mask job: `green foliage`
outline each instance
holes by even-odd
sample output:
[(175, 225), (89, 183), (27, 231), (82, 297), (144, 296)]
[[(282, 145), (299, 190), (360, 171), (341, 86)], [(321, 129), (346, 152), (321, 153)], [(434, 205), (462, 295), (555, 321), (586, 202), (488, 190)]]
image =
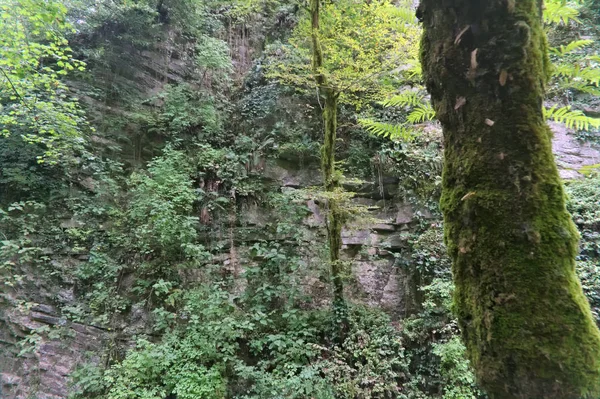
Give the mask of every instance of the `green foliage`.
[(577, 62), (573, 63), (567, 63), (556, 65), (553, 74), (558, 79), (556, 83), (561, 90), (571, 89), (594, 95), (600, 95), (600, 91), (598, 87), (600, 84), (600, 70), (597, 64), (590, 66), (581, 65)]
[(24, 199), (36, 199), (41, 201), (60, 196), (66, 188), (65, 176), (72, 165), (67, 165), (47, 162), (39, 163), (39, 155), (45, 152), (43, 145), (35, 143), (27, 143), (17, 135), (12, 135), (0, 139), (1, 144), (0, 151), (0, 202), (5, 204)]
[(594, 164), (590, 165), (586, 165), (582, 167), (578, 170), (582, 175), (587, 176), (593, 175), (595, 173), (600, 169), (600, 164)]
[[(596, 41), (588, 38), (567, 41), (563, 44), (548, 49), (550, 53), (553, 64), (551, 84), (549, 94), (563, 96), (567, 102), (567, 106), (554, 105), (551, 109), (544, 108), (544, 112), (547, 119), (551, 119), (581, 131), (588, 131), (596, 129), (600, 126), (600, 120), (589, 117), (580, 111), (571, 109), (570, 102), (572, 97), (583, 95), (600, 96), (600, 70), (597, 55), (593, 54)], [(579, 18), (579, 11), (580, 1), (570, 2), (557, 0), (553, 0), (546, 3), (545, 18), (548, 30), (552, 29), (557, 30), (561, 29), (560, 24), (565, 24), (567, 30), (569, 25), (582, 24)], [(560, 41), (565, 42), (561, 37)]]
[[(598, 265), (598, 257), (590, 259), (582, 259), (577, 262), (577, 273), (586, 296), (591, 306), (593, 315), (597, 324), (600, 325), (600, 268)], [(600, 234), (596, 233), (593, 237), (585, 237), (586, 242), (589, 238), (592, 242), (596, 241), (594, 245), (598, 247), (598, 243)]]
[(42, 256), (43, 250), (33, 238), (38, 229), (38, 225), (42, 219), (45, 205), (34, 201), (22, 201), (11, 204), (4, 209), (0, 208), (0, 285), (6, 289), (10, 287), (16, 288), (23, 280), (22, 267), (29, 264), (39, 264), (48, 260), (47, 256)]
[[(325, 190), (330, 194), (327, 200), (327, 238), (329, 246), (329, 264), (334, 296), (332, 301), (338, 327), (336, 337), (341, 344), (344, 340), (348, 325), (340, 256), (342, 228), (346, 220), (345, 211), (338, 201), (342, 176), (336, 168), (336, 150), (339, 103), (346, 103), (359, 109), (377, 94), (390, 90), (393, 81), (397, 79), (396, 64), (410, 53), (410, 34), (412, 18), (407, 17), (408, 12), (395, 12), (398, 6), (385, 0), (365, 3), (352, 0), (335, 3), (321, 4), (320, 0), (311, 0), (308, 13), (301, 18), (283, 52), (283, 62), (279, 62), (279, 55), (272, 61), (269, 76), (278, 79), (283, 83), (306, 90), (315, 89), (322, 113), (324, 129), (324, 140), (321, 149), (321, 168)], [(324, 105), (319, 101), (323, 97)]]
[(568, 182), (566, 188), (568, 195), (568, 208), (579, 229), (581, 237), (577, 266), (578, 275), (585, 293), (590, 302), (596, 323), (600, 325), (600, 210), (598, 206), (600, 202), (600, 195), (598, 188), (600, 177), (593, 175), (584, 179)]
[(385, 108), (399, 108), (403, 109), (407, 108), (411, 109), (406, 116), (406, 123), (401, 123), (397, 124), (380, 122), (369, 119), (360, 119), (359, 124), (363, 126), (367, 131), (378, 136), (386, 137), (392, 140), (408, 140), (418, 132), (410, 125), (432, 121), (435, 117), (435, 112), (423, 92), (423, 88), (419, 87), (418, 91), (408, 90), (404, 91), (379, 103)]
[(7, 0), (0, 3), (0, 40), (3, 44), (0, 50), (0, 139), (6, 146), (6, 137), (12, 134), (20, 135), (26, 142), (41, 144), (44, 152), (38, 155), (38, 162), (65, 162), (60, 158), (70, 155), (74, 147), (81, 148), (86, 122), (76, 98), (71, 95), (63, 80), (64, 76), (75, 70), (84, 71), (85, 64), (75, 59), (64, 33), (73, 28), (66, 20), (66, 7), (60, 2), (53, 1), (43, 2), (32, 0)]
[[(227, 303), (227, 294), (217, 285), (187, 292), (182, 297), (175, 294), (182, 303), (181, 312), (178, 316), (181, 321), (187, 320), (185, 327), (168, 332), (163, 339), (163, 343), (155, 344), (143, 339), (138, 340), (136, 349), (130, 351), (123, 361), (115, 364), (104, 372), (99, 379), (96, 371), (93, 378), (88, 378), (84, 372), (76, 373), (74, 385), (77, 391), (73, 397), (100, 397), (110, 399), (163, 398), (170, 393), (175, 393), (182, 398), (214, 398), (223, 397), (225, 381), (219, 366), (207, 365), (219, 359), (216, 354), (223, 353), (224, 361), (236, 346), (235, 341), (251, 324), (238, 324), (234, 317), (233, 308)], [(206, 366), (201, 363), (206, 362)]]
[(451, 311), (453, 286), (450, 273), (451, 262), (443, 244), (443, 233), (440, 224), (430, 226), (411, 240), (411, 257), (405, 261), (404, 267), (413, 278), (414, 289), (418, 291), (413, 294), (419, 302), (417, 311), (404, 320), (404, 337), (411, 378), (408, 382), (409, 398), (442, 398), (446, 399), (479, 398), (483, 397), (476, 384), (474, 375), (466, 357), (466, 351), (459, 338), (458, 324)]
[(401, 393), (401, 382), (406, 370), (402, 344), (399, 332), (391, 326), (388, 318), (381, 313), (368, 309), (362, 310), (358, 308), (351, 313), (350, 322), (352, 328), (344, 344), (343, 349), (333, 353), (331, 357), (324, 360), (322, 365), (328, 380), (334, 385), (337, 398), (345, 398), (350, 399), (358, 397), (373, 398), (384, 398), (393, 397)]
[[(246, 268), (245, 278), (248, 286), (243, 295), (233, 295), (227, 282), (201, 284), (189, 289), (166, 289), (162, 304), (153, 312), (156, 331), (162, 332), (160, 339), (152, 343), (140, 338), (136, 347), (129, 350), (124, 358), (100, 373), (96, 367), (88, 366), (75, 374), (73, 398), (133, 399), (138, 398), (162, 398), (170, 394), (186, 398), (319, 398), (390, 398), (400, 393), (406, 370), (400, 333), (391, 325), (388, 317), (376, 310), (359, 307), (353, 308), (350, 314), (352, 327), (344, 344), (336, 347), (331, 340), (333, 321), (329, 312), (306, 309), (309, 298), (302, 294), (302, 280), (315, 269), (307, 269), (298, 255), (298, 249), (307, 241), (297, 226), (307, 213), (302, 194), (293, 193), (273, 195), (268, 201), (278, 217), (267, 229), (286, 241), (286, 246), (273, 242), (259, 242), (252, 247), (252, 258), (255, 263)], [(152, 167), (155, 174), (160, 162), (155, 162)]]
[[(124, 196), (117, 190), (106, 194), (118, 197), (116, 202), (104, 209), (98, 208), (93, 204), (84, 205), (78, 212), (90, 224), (95, 218), (101, 224), (95, 227), (103, 232), (92, 233), (93, 242), (82, 242), (83, 246), (89, 248), (90, 258), (76, 270), (75, 275), (86, 290), (87, 306), (100, 324), (110, 323), (112, 317), (124, 312), (137, 301), (143, 304), (160, 303), (179, 286), (178, 270), (199, 267), (208, 263), (211, 256), (200, 234), (219, 212), (228, 213), (231, 205), (231, 195), (247, 195), (249, 191), (257, 188), (245, 184), (246, 179), (243, 159), (230, 150), (216, 150), (207, 145), (200, 145), (196, 155), (167, 146), (161, 155), (152, 160), (145, 171), (134, 172), (126, 182), (128, 195)], [(119, 284), (125, 273), (134, 273), (135, 277), (133, 284), (125, 289)], [(81, 309), (67, 308), (67, 312), (74, 318), (81, 319)]]
[(365, 128), (368, 132), (377, 136), (388, 138), (391, 140), (409, 141), (413, 138), (416, 132), (403, 125), (381, 122), (369, 119), (359, 119), (358, 121), (361, 126)]
[(414, 107), (421, 106), (425, 100), (425, 96), (422, 92), (418, 91), (410, 91), (408, 90), (401, 93), (391, 97), (385, 100), (381, 101), (381, 105), (385, 107)]
[[(106, 399), (160, 398), (172, 393), (187, 399), (234, 397), (252, 399), (304, 398), (308, 396), (320, 398), (387, 398), (399, 394), (404, 370), (401, 342), (398, 335), (384, 315), (375, 311), (357, 308), (352, 313), (353, 327), (343, 347), (332, 347), (330, 343), (320, 341), (317, 337), (328, 332), (330, 321), (291, 310), (284, 314), (284, 323), (272, 327), (273, 319), (260, 311), (243, 312), (230, 304), (228, 300), (229, 294), (216, 285), (191, 291), (182, 298), (184, 307), (178, 317), (185, 321), (183, 325), (167, 332), (160, 343), (153, 344), (142, 339), (123, 361), (114, 365), (104, 373), (104, 379), (87, 385), (87, 395), (101, 387), (107, 387)], [(259, 356), (260, 361), (254, 366), (248, 364), (240, 357), (242, 341), (251, 349), (250, 356)], [(85, 384), (79, 383), (80, 390)]]
[(582, 237), (580, 259), (589, 261), (600, 258), (600, 209), (597, 208), (600, 203), (600, 194), (597, 188), (600, 181), (599, 177), (593, 175), (582, 180), (569, 182), (567, 186), (567, 192), (569, 196), (568, 208), (575, 222), (578, 226)]
[(421, 104), (414, 109), (407, 117), (407, 121), (414, 124), (416, 123), (420, 123), (433, 120), (435, 117), (435, 111), (428, 101), (427, 103)]
[(306, 358), (300, 364), (288, 361), (270, 374), (258, 373), (257, 383), (253, 386), (251, 395), (242, 397), (255, 399), (262, 398), (299, 398), (311, 397), (327, 399), (338, 398), (381, 398), (394, 397), (400, 393), (400, 383), (405, 369), (398, 332), (391, 327), (386, 317), (380, 313), (369, 309), (353, 308), (350, 313), (352, 329), (342, 347), (334, 347), (320, 343), (307, 343), (304, 350)]
[(442, 378), (443, 395), (442, 399), (477, 399), (481, 395), (476, 385), (475, 377), (471, 369), (466, 356), (466, 349), (458, 336), (454, 336), (448, 341), (444, 343), (433, 343), (433, 353), (440, 357), (440, 374)]
[[(185, 362), (187, 356), (181, 352), (183, 348), (176, 348), (152, 344), (145, 340), (139, 340), (135, 349), (125, 358), (123, 362), (115, 365), (104, 374), (104, 384), (109, 387), (106, 399), (164, 399), (168, 393), (176, 394), (178, 398), (189, 399), (215, 399), (224, 398), (224, 382), (219, 370), (213, 367), (209, 368), (189, 362)], [(202, 354), (193, 352), (188, 354), (193, 356)]]
[(583, 39), (581, 40), (576, 40), (569, 43), (565, 45), (561, 45), (558, 47), (550, 47), (548, 51), (552, 54), (560, 57), (563, 56), (563, 57), (571, 53), (584, 48), (594, 43), (594, 41), (589, 39)]
[(125, 265), (117, 261), (103, 251), (103, 247), (99, 244), (91, 249), (88, 262), (83, 263), (74, 273), (74, 276), (78, 278), (80, 287), (85, 288), (86, 292), (83, 296), (86, 302), (86, 310), (75, 307), (66, 307), (63, 311), (70, 319), (79, 322), (87, 321), (86, 313), (93, 316), (90, 318), (96, 323), (102, 325), (106, 325), (110, 322), (111, 317), (115, 317), (121, 314), (127, 310), (132, 303), (119, 288), (118, 283), (122, 272), (126, 269)]
[(197, 238), (197, 232), (195, 227), (198, 222), (198, 217), (193, 216), (194, 204), (200, 199), (192, 184), (192, 165), (188, 163), (187, 154), (167, 147), (163, 156), (155, 159), (148, 165), (148, 174), (133, 174), (131, 178), (131, 204), (127, 212), (128, 226), (133, 234), (131, 246), (146, 255), (156, 252), (164, 256), (176, 259), (183, 255), (192, 258), (203, 253), (202, 247), (194, 245)]
[(556, 105), (550, 108), (543, 108), (544, 116), (547, 119), (551, 119), (557, 122), (565, 124), (568, 128), (575, 128), (579, 130), (587, 130), (600, 128), (600, 119), (588, 117), (582, 111), (576, 110), (572, 110), (571, 106), (559, 107)]
[[(103, 394), (107, 388), (104, 381), (104, 371), (102, 367), (92, 363), (86, 363), (75, 370), (74, 369), (70, 386), (70, 392), (69, 399), (76, 398), (78, 397), (80, 393), (85, 392), (90, 397), (94, 398)], [(76, 380), (75, 384), (71, 383)]]
[(380, 146), (380, 139), (370, 134), (366, 134), (362, 128), (357, 128), (351, 130), (343, 152), (340, 157), (344, 159), (342, 164), (345, 175), (363, 179), (372, 177), (376, 172), (371, 160)]
[(108, 156), (123, 162), (127, 166), (139, 167), (157, 154), (167, 141), (178, 140), (190, 143), (199, 138), (222, 146), (230, 144), (224, 127), (227, 116), (225, 97), (231, 87), (233, 68), (230, 48), (222, 38), (224, 26), (219, 16), (220, 2), (197, 2), (186, 0), (99, 1), (73, 0), (69, 16), (79, 28), (72, 39), (76, 54), (87, 62), (89, 73), (75, 83), (89, 106), (89, 115), (97, 124), (99, 132), (95, 140)]
[(82, 169), (90, 165), (90, 154), (85, 151), (86, 134), (93, 130), (88, 124), (79, 103), (65, 83), (67, 77), (71, 78), (85, 69), (85, 64), (76, 59), (65, 35), (73, 29), (66, 19), (67, 8), (61, 2), (51, 1), (7, 0), (0, 2), (0, 111), (0, 200), (4, 205), (16, 201), (36, 201), (45, 203), (63, 195), (69, 185), (77, 184), (77, 176), (82, 176), (75, 168)]
[[(220, 7), (219, 1), (211, 1), (200, 3), (188, 0), (143, 0), (131, 2), (121, 0), (111, 1), (71, 0), (69, 4), (71, 18), (80, 22), (85, 21), (77, 26), (80, 34), (93, 41), (100, 39), (106, 39), (114, 44), (129, 44), (139, 48), (146, 48), (152, 45), (152, 37), (160, 35), (160, 27), (169, 26), (175, 31), (189, 37), (199, 37), (208, 32), (213, 31), (221, 27), (221, 23), (211, 11), (211, 7)], [(110, 46), (101, 45), (98, 49), (103, 49), (108, 52), (112, 52)]]
[[(244, 93), (232, 115), (235, 119), (236, 128), (257, 142), (265, 143), (269, 142), (260, 155), (267, 157), (274, 156), (283, 160), (297, 163), (302, 166), (319, 160), (320, 152), (318, 125), (320, 121), (316, 108), (306, 98), (297, 96), (291, 89), (267, 80), (264, 75), (263, 61), (262, 58), (247, 76), (244, 88)], [(259, 165), (260, 161), (254, 164)]]
[(572, 6), (572, 2), (565, 1), (561, 0), (551, 0), (545, 2), (545, 9), (543, 15), (545, 23), (558, 24), (560, 23), (567, 24), (572, 21), (577, 22), (581, 22), (578, 18), (579, 12), (576, 8)]
[(157, 126), (150, 129), (150, 131), (157, 129), (167, 137), (183, 139), (194, 135), (203, 136), (209, 136), (221, 133), (222, 129), (222, 122), (215, 104), (215, 99), (201, 92), (192, 90), (187, 84), (173, 86), (167, 86), (165, 90), (159, 96), (164, 102), (157, 117)]
[(231, 72), (233, 67), (229, 47), (226, 42), (207, 35), (202, 35), (198, 40), (196, 53), (197, 65), (204, 71), (208, 71), (214, 74), (220, 74), (222, 79), (227, 79), (228, 74)]
[[(27, 281), (19, 268), (32, 268), (74, 285), (78, 300), (59, 306), (69, 320), (111, 328), (105, 353), (74, 373), (73, 398), (98, 399), (202, 398), (277, 399), (422, 399), (479, 398), (450, 307), (452, 287), (448, 262), (438, 229), (429, 229), (411, 241), (411, 253), (402, 265), (407, 273), (418, 275), (414, 307), (400, 324), (378, 310), (354, 304), (349, 307), (350, 326), (345, 342), (333, 343), (335, 320), (309, 288), (329, 279), (320, 232), (300, 227), (308, 214), (305, 191), (283, 190), (260, 176), (268, 156), (301, 168), (319, 158), (319, 106), (314, 98), (312, 72), (306, 67), (309, 44), (300, 35), (308, 22), (305, 15), (281, 54), (277, 43), (266, 45), (271, 54), (258, 61), (241, 92), (232, 85), (234, 51), (237, 33), (248, 34), (252, 53), (266, 36), (263, 25), (276, 26), (276, 37), (283, 40), (296, 20), (295, 5), (276, 1), (212, 1), (201, 3), (187, 0), (89, 1), (71, 3), (68, 17), (79, 29), (71, 39), (74, 52), (88, 63), (89, 75), (74, 82), (99, 126), (98, 141), (126, 166), (99, 160), (100, 148), (87, 154), (65, 140), (61, 151), (84, 154), (76, 165), (37, 163), (37, 157), (47, 151), (47, 141), (27, 143), (19, 135), (32, 131), (28, 125), (13, 125), (0, 151), (0, 189), (3, 203), (17, 202), (0, 210), (0, 273), (4, 290), (21, 289)], [(437, 210), (441, 153), (440, 138), (425, 127), (417, 135), (412, 125), (435, 117), (420, 87), (394, 96), (400, 81), (418, 80), (420, 65), (413, 63), (417, 32), (412, 11), (389, 2), (327, 3), (322, 34), (331, 61), (326, 72), (351, 105), (340, 107), (340, 138), (336, 144), (351, 174), (393, 175), (401, 178), (399, 197)], [(596, 307), (600, 300), (594, 183), (574, 196), (572, 212), (582, 220), (583, 249), (578, 267), (586, 293)], [(145, 54), (156, 50), (175, 53), (173, 66), (190, 59), (184, 80), (152, 76), (162, 87), (148, 94), (138, 80)], [(264, 77), (264, 69), (279, 71), (281, 79), (308, 89), (303, 96)], [(135, 338), (121, 328), (138, 311), (148, 317)], [(147, 147), (130, 169), (126, 157), (127, 147), (137, 140)], [(556, 57), (568, 57), (585, 48), (585, 42), (556, 47)], [(42, 328), (25, 339), (23, 349), (31, 349), (52, 331)], [(49, 215), (57, 212), (67, 206), (73, 221), (62, 227)], [(244, 212), (257, 206), (269, 219), (256, 225)], [(339, 192), (314, 198), (320, 204), (333, 197), (347, 202), (351, 194)], [(51, 251), (79, 259), (73, 264), (46, 257)], [(366, 134), (365, 130), (402, 139), (392, 144)], [(19, 106), (19, 98), (10, 100), (10, 91), (0, 90), (4, 105)], [(42, 56), (44, 64), (56, 72), (62, 70), (52, 56)], [(359, 120), (363, 129), (356, 125), (356, 106), (374, 119)], [(67, 25), (63, 20), (50, 23), (61, 38)], [(368, 109), (374, 101), (390, 97), (377, 110)], [(60, 83), (64, 101), (74, 100)], [(79, 130), (86, 125), (81, 113), (77, 113)], [(344, 208), (345, 218), (358, 209)], [(89, 189), (79, 183), (90, 180)], [(589, 56), (588, 66), (598, 61)]]
[[(320, 10), (320, 27), (318, 35), (322, 47), (324, 64), (319, 72), (328, 83), (328, 87), (341, 94), (341, 100), (359, 107), (367, 102), (386, 96), (394, 90), (395, 81), (401, 76), (395, 72), (397, 65), (411, 57), (416, 58), (415, 47), (418, 31), (413, 17), (409, 17), (411, 12), (404, 4), (400, 8), (385, 0), (380, 0), (367, 3), (349, 0), (339, 3), (325, 3)], [(300, 20), (289, 41), (289, 45), (283, 48), (283, 58), (276, 58), (271, 61), (270, 76), (297, 87), (314, 90), (315, 86), (312, 68), (310, 61), (311, 37), (311, 21), (309, 15), (304, 15)]]

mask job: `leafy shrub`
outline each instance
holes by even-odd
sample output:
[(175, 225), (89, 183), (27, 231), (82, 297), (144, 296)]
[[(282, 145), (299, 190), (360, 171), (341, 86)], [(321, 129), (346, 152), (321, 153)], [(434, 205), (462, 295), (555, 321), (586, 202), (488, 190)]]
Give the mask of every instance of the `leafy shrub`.
[(38, 233), (40, 221), (43, 221), (43, 216), (46, 206), (40, 203), (31, 201), (12, 203), (4, 209), (0, 208), (0, 285), (3, 289), (14, 288), (23, 281), (22, 266), (29, 264), (38, 264), (48, 260), (47, 256), (42, 256), (43, 250), (40, 246), (39, 240), (35, 240), (35, 234)]
[(440, 373), (442, 380), (443, 399), (477, 399), (481, 395), (477, 388), (475, 377), (466, 358), (466, 349), (458, 336), (454, 336), (446, 342), (433, 344), (433, 353), (440, 358)]
[(131, 202), (127, 212), (128, 224), (127, 228), (133, 230), (134, 240), (131, 245), (146, 254), (158, 252), (165, 256), (169, 255), (176, 259), (185, 256), (194, 256), (201, 249), (194, 245), (198, 234), (195, 227), (199, 222), (198, 218), (193, 216), (194, 204), (200, 199), (198, 193), (194, 188), (192, 180), (193, 168), (184, 152), (167, 147), (164, 152), (163, 156), (156, 158), (148, 165), (148, 173), (134, 173), (131, 178)]
[(174, 86), (168, 86), (160, 96), (165, 101), (158, 115), (158, 129), (168, 137), (177, 138), (189, 138), (196, 134), (200, 133), (209, 137), (222, 132), (222, 123), (221, 116), (216, 107), (216, 101), (211, 95), (200, 91), (194, 90), (188, 85), (182, 84)]

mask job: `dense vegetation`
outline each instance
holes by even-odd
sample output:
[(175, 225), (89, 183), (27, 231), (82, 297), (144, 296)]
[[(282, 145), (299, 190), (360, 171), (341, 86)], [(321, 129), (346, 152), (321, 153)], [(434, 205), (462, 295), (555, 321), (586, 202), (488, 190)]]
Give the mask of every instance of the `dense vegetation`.
[[(70, 399), (369, 398), (445, 399), (484, 398), (469, 364), (452, 309), (453, 286), (438, 205), (441, 186), (442, 138), (422, 82), (417, 46), (422, 32), (409, 2), (340, 0), (320, 4), (320, 25), (315, 26), (308, 4), (291, 0), (205, 0), (72, 1), (0, 0), (0, 307), (20, 309), (26, 315), (37, 303), (50, 303), (58, 309), (61, 323), (32, 329), (21, 342), (19, 357), (32, 362), (44, 341), (70, 342), (71, 324), (94, 326), (103, 333), (101, 349), (85, 355), (70, 376)], [(581, 141), (598, 142), (598, 102), (600, 75), (598, 5), (591, 2), (547, 1), (544, 26), (551, 40), (552, 72), (544, 116), (569, 127)], [(582, 236), (576, 269), (598, 325), (600, 318), (600, 177), (595, 164), (578, 171), (586, 177), (567, 183), (568, 207)], [(364, 297), (353, 260), (368, 262), (390, 261), (404, 288), (398, 309), (379, 309)], [(338, 253), (332, 258), (331, 243), (363, 230), (375, 231), (381, 223), (395, 224), (395, 233), (375, 245), (338, 244)], [(382, 214), (408, 205), (415, 212), (407, 221), (389, 222)], [(34, 397), (45, 388), (28, 379), (27, 394)], [(71, 287), (73, 295), (63, 295), (59, 287)]]

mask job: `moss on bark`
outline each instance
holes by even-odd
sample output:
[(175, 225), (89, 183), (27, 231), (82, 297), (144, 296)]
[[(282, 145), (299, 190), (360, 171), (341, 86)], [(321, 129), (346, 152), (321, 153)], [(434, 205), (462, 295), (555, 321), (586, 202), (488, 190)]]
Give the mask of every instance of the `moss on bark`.
[(445, 239), (452, 259), (455, 285), (455, 309), (468, 352), (480, 383), (492, 399), (519, 398), (536, 399), (555, 398), (565, 399), (598, 398), (600, 394), (600, 336), (575, 273), (574, 260), (577, 252), (578, 234), (565, 207), (563, 188), (552, 154), (551, 133), (542, 116), (542, 105), (549, 68), (547, 45), (541, 22), (542, 0), (422, 0), (417, 14), (424, 24), (421, 55), (425, 79), (435, 109), (444, 129), (445, 159), (441, 205), (445, 221)]
[(318, 89), (325, 99), (323, 111), (324, 131), (324, 142), (321, 152), (321, 165), (325, 189), (330, 195), (328, 202), (327, 229), (330, 269), (333, 288), (333, 305), (338, 341), (343, 343), (348, 329), (348, 317), (347, 306), (344, 298), (343, 267), (340, 259), (341, 241), (341, 233), (344, 217), (344, 212), (335, 194), (340, 188), (340, 183), (335, 168), (335, 147), (337, 131), (337, 113), (339, 93), (328, 86), (327, 81), (321, 70), (323, 66), (323, 58), (321, 44), (319, 38), (319, 18), (320, 0), (311, 0), (310, 5), (312, 28), (312, 67)]

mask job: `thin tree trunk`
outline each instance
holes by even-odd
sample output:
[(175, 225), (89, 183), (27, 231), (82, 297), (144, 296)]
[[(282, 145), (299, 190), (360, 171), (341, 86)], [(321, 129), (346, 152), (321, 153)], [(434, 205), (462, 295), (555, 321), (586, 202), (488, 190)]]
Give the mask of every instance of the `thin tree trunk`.
[(328, 86), (326, 78), (322, 73), (323, 59), (321, 44), (319, 38), (319, 16), (320, 0), (311, 0), (310, 5), (312, 21), (312, 51), (313, 55), (312, 66), (319, 93), (324, 96), (325, 100), (323, 112), (324, 126), (324, 143), (321, 153), (321, 164), (325, 189), (331, 195), (328, 201), (327, 232), (329, 248), (330, 267), (333, 289), (333, 307), (339, 342), (343, 342), (348, 328), (347, 307), (344, 297), (343, 270), (340, 258), (341, 242), (341, 231), (343, 223), (343, 211), (339, 202), (335, 197), (335, 193), (340, 189), (339, 178), (335, 168), (335, 149), (337, 126), (337, 113), (339, 93)]
[(565, 207), (565, 197), (552, 152), (550, 131), (543, 118), (542, 107), (550, 67), (541, 19), (543, 0), (422, 0), (417, 14), (424, 23), (421, 57), (425, 79), (435, 109), (444, 129), (445, 158), (441, 206), (444, 214), (446, 243), (452, 259), (455, 285), (455, 307), (468, 353), (479, 381), (492, 399), (565, 399), (598, 398), (600, 394), (600, 336), (576, 275), (574, 260), (578, 250), (578, 234)]

